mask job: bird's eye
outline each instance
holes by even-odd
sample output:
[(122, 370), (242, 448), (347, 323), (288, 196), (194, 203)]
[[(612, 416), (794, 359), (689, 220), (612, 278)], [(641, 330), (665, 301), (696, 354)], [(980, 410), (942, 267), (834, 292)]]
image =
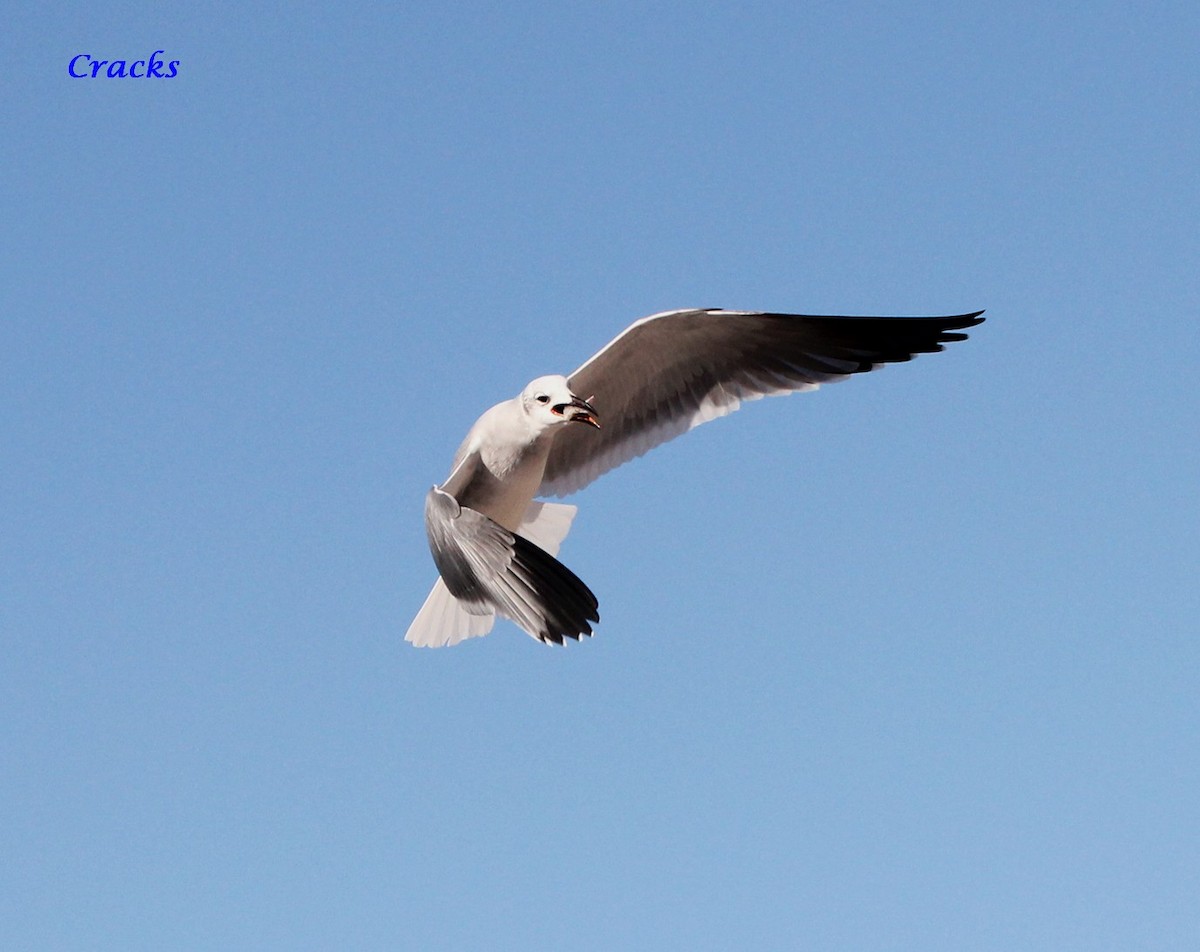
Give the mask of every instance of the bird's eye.
[(548, 403), (550, 399), (549, 395), (543, 393), (541, 394), (537, 394), (535, 398), (539, 403), (544, 404)]

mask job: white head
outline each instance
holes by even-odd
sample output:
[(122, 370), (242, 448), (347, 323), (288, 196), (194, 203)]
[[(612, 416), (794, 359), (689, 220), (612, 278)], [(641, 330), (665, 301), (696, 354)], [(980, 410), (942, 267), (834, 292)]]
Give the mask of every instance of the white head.
[(525, 387), (519, 398), (523, 412), (542, 429), (573, 422), (584, 423), (600, 429), (595, 408), (586, 400), (581, 399), (572, 392), (565, 377), (558, 375), (547, 375), (536, 379)]

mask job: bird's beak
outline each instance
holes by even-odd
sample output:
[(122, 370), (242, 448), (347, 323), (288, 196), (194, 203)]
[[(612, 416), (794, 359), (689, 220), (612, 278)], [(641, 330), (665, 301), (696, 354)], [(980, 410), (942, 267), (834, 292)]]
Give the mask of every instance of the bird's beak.
[(599, 430), (600, 426), (595, 408), (589, 402), (573, 395), (570, 403), (563, 405), (560, 411), (572, 422), (579, 422), (587, 424)]

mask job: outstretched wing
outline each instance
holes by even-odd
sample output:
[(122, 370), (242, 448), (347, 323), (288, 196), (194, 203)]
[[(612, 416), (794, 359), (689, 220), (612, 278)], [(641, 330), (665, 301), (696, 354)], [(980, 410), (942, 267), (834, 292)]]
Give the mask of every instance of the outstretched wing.
[(597, 599), (584, 583), (561, 563), (527, 539), (509, 531), (481, 513), (461, 505), (449, 494), (434, 486), (428, 494), (426, 504), (426, 525), (432, 555), (446, 588), (471, 614), (483, 614), (493, 610), (509, 618), (537, 639), (562, 644), (564, 637), (576, 639), (593, 633), (590, 623), (599, 622)]
[(916, 354), (940, 351), (945, 343), (967, 338), (960, 330), (982, 322), (981, 312), (945, 317), (859, 317), (798, 315), (706, 309), (665, 312), (637, 321), (568, 377), (572, 390), (596, 405), (603, 430), (569, 426), (555, 438), (538, 494), (565, 495), (580, 489), (604, 473), (701, 424), (735, 411), (742, 401), (812, 389), (890, 363), (910, 360)]

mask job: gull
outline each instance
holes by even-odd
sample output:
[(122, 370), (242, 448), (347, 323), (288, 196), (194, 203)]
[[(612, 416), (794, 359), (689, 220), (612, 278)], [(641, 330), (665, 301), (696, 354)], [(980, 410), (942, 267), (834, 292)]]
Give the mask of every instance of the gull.
[(489, 633), (497, 615), (508, 618), (537, 640), (556, 644), (590, 635), (599, 618), (597, 598), (575, 574), (555, 558), (576, 513), (576, 506), (535, 500), (537, 496), (563, 496), (576, 492), (604, 473), (701, 424), (732, 413), (745, 401), (809, 390), (924, 353), (941, 351), (945, 343), (966, 339), (961, 330), (983, 322), (982, 312), (940, 317), (861, 317), (804, 315), (713, 309), (665, 311), (636, 321), (571, 374), (542, 376), (529, 383), (518, 395), (487, 410), (471, 428), (456, 454), (447, 480), (427, 493), (425, 515), (430, 549), (440, 576), (407, 632), (405, 640), (421, 648), (446, 646)]

